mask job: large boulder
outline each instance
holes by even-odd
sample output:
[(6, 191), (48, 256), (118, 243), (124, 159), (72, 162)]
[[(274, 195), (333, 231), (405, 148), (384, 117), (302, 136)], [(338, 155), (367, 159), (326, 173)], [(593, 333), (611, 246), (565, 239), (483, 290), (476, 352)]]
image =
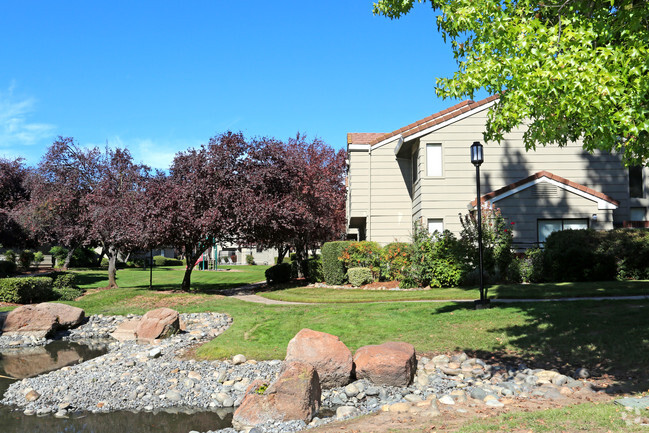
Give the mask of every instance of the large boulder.
[(38, 338), (43, 338), (60, 329), (67, 329), (78, 325), (85, 319), (85, 314), (83, 310), (79, 308), (57, 303), (42, 303), (33, 305), (24, 305), (15, 309), (8, 314), (2, 326), (2, 334), (7, 335), (14, 335), (18, 334)]
[(136, 337), (140, 340), (152, 340), (162, 338), (166, 338), (177, 333), (180, 328), (180, 321), (178, 312), (168, 308), (160, 308), (147, 312), (141, 319), (135, 330)]
[(416, 369), (416, 360), (415, 349), (411, 344), (403, 342), (387, 342), (380, 345), (371, 345), (362, 347), (357, 350), (354, 356), (355, 373), (357, 379), (367, 379), (373, 383), (379, 385), (398, 386), (400, 387), (407, 386), (412, 382)]
[(241, 430), (270, 421), (302, 420), (308, 424), (320, 407), (321, 389), (317, 371), (310, 364), (299, 362), (290, 362), (285, 364), (277, 380), (265, 389), (266, 383), (260, 380), (253, 381), (246, 391), (243, 401), (234, 413), (232, 423), (235, 428)]
[(81, 324), (85, 318), (85, 312), (80, 308), (58, 303), (42, 303), (37, 305), (39, 310), (46, 311), (56, 316), (58, 321), (59, 327), (66, 329), (73, 328)]
[(345, 344), (336, 336), (327, 333), (311, 330), (305, 328), (298, 332), (294, 338), (288, 344), (285, 362), (299, 361), (310, 364), (317, 370), (322, 388), (340, 387), (349, 383), (352, 371), (352, 354)]

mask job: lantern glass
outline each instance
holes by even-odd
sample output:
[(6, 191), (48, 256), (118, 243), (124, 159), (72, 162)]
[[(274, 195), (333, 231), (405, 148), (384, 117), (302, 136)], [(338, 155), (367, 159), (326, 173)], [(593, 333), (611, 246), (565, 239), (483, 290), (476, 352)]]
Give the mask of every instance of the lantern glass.
[(482, 164), (484, 159), (483, 158), (483, 146), (481, 143), (476, 141), (471, 146), (471, 162), (476, 166), (478, 166)]

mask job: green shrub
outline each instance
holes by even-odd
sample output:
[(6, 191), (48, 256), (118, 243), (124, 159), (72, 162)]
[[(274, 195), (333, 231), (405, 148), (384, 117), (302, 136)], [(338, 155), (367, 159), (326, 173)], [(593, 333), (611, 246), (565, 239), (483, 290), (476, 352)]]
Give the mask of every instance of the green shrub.
[(321, 282), (324, 281), (323, 267), (322, 258), (318, 255), (319, 256), (309, 258), (307, 261), (307, 269), (308, 273), (307, 277), (307, 281), (311, 283)]
[(403, 242), (394, 242), (386, 245), (381, 252), (381, 278), (387, 280), (396, 280), (400, 281), (404, 279), (404, 274), (411, 265), (412, 246), (410, 244)]
[(54, 298), (61, 301), (73, 301), (80, 297), (84, 294), (84, 290), (79, 288), (53, 288)]
[(460, 283), (463, 276), (463, 272), (462, 268), (452, 261), (444, 258), (434, 259), (431, 264), (431, 272), (429, 285), (433, 288), (450, 287), (457, 287)]
[(602, 281), (615, 279), (617, 271), (615, 258), (607, 251), (600, 248), (606, 233), (589, 229), (587, 230), (568, 230), (552, 232), (546, 241), (543, 255), (545, 271), (550, 281)]
[(32, 263), (34, 260), (34, 256), (35, 258), (34, 252), (28, 249), (26, 249), (20, 252), (18, 260), (20, 265), (20, 266), (23, 270), (27, 270), (30, 269)]
[(354, 267), (348, 269), (347, 274), (347, 278), (351, 285), (355, 287), (359, 287), (365, 284), (370, 283), (374, 281), (373, 275), (371, 269), (366, 267)]
[(0, 279), (0, 301), (23, 304), (47, 301), (53, 298), (52, 279), (48, 277), (27, 277), (25, 278), (8, 278)]
[(16, 269), (16, 264), (12, 261), (4, 260), (0, 260), (0, 278), (5, 278), (15, 273)]
[(36, 253), (35, 251), (33, 262), (36, 266), (39, 266), (44, 260), (44, 255), (41, 251), (37, 251)]
[(153, 257), (154, 265), (157, 266), (178, 266), (183, 264), (182, 260), (179, 259), (169, 258), (162, 256), (155, 256)]
[(254, 260), (254, 256), (251, 254), (247, 255), (246, 256), (246, 263), (249, 265), (253, 265), (255, 264)]
[(278, 284), (287, 282), (291, 280), (291, 265), (288, 263), (283, 263), (272, 266), (265, 271), (265, 276), (268, 284)]
[(507, 281), (514, 283), (538, 283), (544, 281), (543, 256), (543, 250), (536, 248), (529, 248), (523, 256), (514, 257), (507, 269)]
[[(482, 207), (482, 217), (483, 268), (485, 272), (496, 277), (504, 277), (514, 256), (511, 246), (513, 241), (514, 222), (507, 222), (501, 213), (500, 208)], [(478, 230), (476, 212), (459, 217), (462, 227), (460, 238), (466, 252), (466, 269), (475, 269), (479, 267)]]
[(616, 275), (618, 279), (649, 279), (649, 230), (645, 229), (617, 229), (605, 233), (597, 251), (615, 257), (616, 263)]
[(109, 259), (107, 257), (103, 257), (101, 260), (100, 265), (102, 267), (106, 267), (106, 269), (109, 265)]
[(57, 272), (53, 274), (53, 281), (52, 285), (53, 289), (57, 289), (76, 288), (77, 286), (76, 281), (77, 283), (77, 274), (73, 273), (63, 272)]
[(4, 260), (16, 264), (16, 255), (14, 251), (10, 249), (9, 249), (4, 252)]
[(464, 246), (450, 231), (446, 230), (442, 233), (431, 234), (417, 222), (413, 229), (413, 241), (411, 249), (411, 265), (403, 273), (404, 277), (400, 284), (401, 288), (418, 287), (446, 287), (458, 285), (466, 271), (466, 254)]
[[(92, 249), (85, 247), (80, 248), (76, 248), (73, 253), (70, 262), (70, 267), (91, 267), (96, 266), (97, 255)], [(61, 246), (55, 246), (50, 249), (50, 253), (52, 256), (55, 267), (62, 267), (68, 254), (68, 249)]]
[(335, 241), (333, 242), (328, 242), (323, 245), (321, 250), (322, 256), (323, 271), (324, 281), (330, 285), (341, 285), (345, 283), (346, 279), (346, 271), (345, 264), (339, 258), (343, 252), (352, 242), (350, 241)]
[(348, 245), (339, 257), (348, 269), (354, 267), (367, 267), (374, 271), (374, 268), (378, 268), (380, 265), (382, 248), (377, 242), (367, 241), (362, 241), (358, 242), (353, 242)]

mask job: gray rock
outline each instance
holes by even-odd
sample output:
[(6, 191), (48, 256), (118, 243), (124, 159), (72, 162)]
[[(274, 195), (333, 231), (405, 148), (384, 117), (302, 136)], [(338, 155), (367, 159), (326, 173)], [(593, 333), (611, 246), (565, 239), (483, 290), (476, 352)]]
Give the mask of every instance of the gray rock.
[(575, 371), (574, 376), (574, 378), (577, 379), (586, 379), (590, 377), (590, 375), (589, 371), (585, 368), (579, 368)]
[(357, 408), (352, 406), (342, 406), (336, 409), (336, 418), (339, 419), (343, 419), (352, 417), (356, 416), (359, 412)]

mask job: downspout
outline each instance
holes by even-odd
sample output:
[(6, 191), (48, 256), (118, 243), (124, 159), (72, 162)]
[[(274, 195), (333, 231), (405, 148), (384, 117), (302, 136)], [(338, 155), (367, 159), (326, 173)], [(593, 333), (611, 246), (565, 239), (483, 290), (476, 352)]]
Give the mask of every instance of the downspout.
[(372, 222), (371, 224), (372, 194), (372, 183), (371, 179), (372, 173), (372, 161), (371, 157), (372, 153), (372, 147), (371, 143), (368, 150), (369, 160), (369, 175), (368, 179), (369, 185), (368, 211), (367, 224), (367, 229), (366, 240), (371, 241), (371, 228)]

